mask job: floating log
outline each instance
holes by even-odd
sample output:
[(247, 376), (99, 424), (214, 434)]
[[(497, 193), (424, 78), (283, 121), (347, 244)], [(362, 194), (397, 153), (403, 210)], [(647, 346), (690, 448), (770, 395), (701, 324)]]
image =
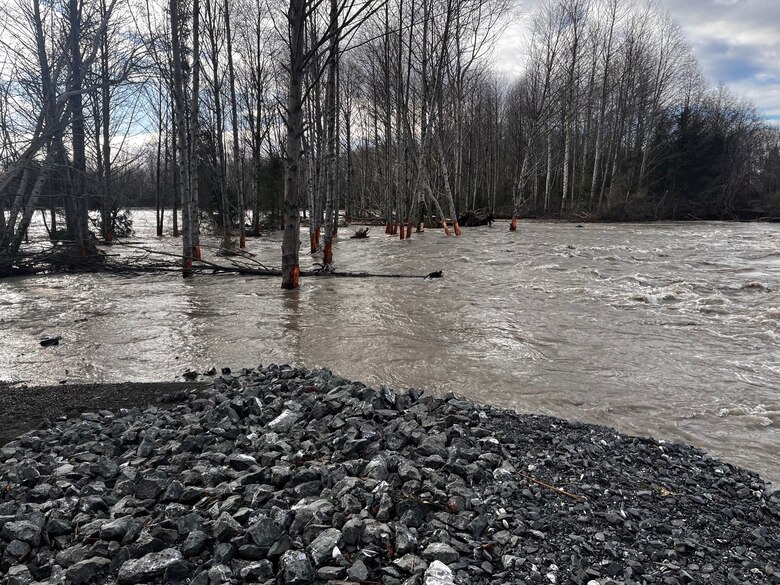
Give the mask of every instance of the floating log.
[(366, 227), (357, 230), (354, 234), (355, 235), (350, 236), (350, 239), (365, 239), (369, 237), (368, 234), (370, 228)]

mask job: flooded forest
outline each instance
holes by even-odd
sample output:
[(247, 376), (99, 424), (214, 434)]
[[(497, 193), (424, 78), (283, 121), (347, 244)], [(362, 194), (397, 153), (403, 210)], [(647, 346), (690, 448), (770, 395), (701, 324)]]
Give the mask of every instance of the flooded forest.
[[(508, 0), (293, 0), (282, 2), (199, 0), (58, 0), (54, 2), (15, 2), (0, 18), (0, 211), (0, 273), (21, 274), (78, 266), (99, 269), (98, 243), (111, 243), (132, 234), (131, 207), (155, 208), (157, 236), (181, 238), (180, 265), (186, 276), (201, 257), (201, 233), (217, 233), (223, 254), (241, 254), (247, 239), (279, 229), (284, 233), (279, 271), (287, 288), (297, 287), (301, 253), (321, 253), (323, 270), (334, 267), (332, 242), (344, 220), (383, 225), (387, 235), (404, 239), (424, 228), (459, 237), (462, 223), (486, 223), (495, 218), (561, 218), (579, 221), (620, 220), (775, 219), (780, 216), (780, 159), (778, 132), (751, 103), (705, 80), (681, 28), (657, 3), (622, 0), (554, 0), (525, 13)], [(496, 45), (511, 42), (523, 71), (513, 76), (496, 72)], [(50, 247), (30, 240), (30, 224), (42, 221)]]

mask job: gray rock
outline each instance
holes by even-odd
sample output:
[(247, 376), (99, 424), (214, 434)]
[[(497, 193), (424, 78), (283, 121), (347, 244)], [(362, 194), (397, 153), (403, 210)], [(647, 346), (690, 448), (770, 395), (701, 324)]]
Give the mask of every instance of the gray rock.
[(273, 564), (268, 560), (261, 560), (259, 561), (250, 563), (241, 569), (239, 573), (241, 578), (246, 582), (254, 582), (269, 578), (274, 575)]
[(226, 565), (236, 557), (237, 549), (232, 543), (219, 543), (214, 549), (212, 560), (213, 565)]
[(241, 526), (231, 515), (226, 512), (222, 512), (213, 527), (213, 534), (217, 541), (224, 542), (229, 540), (241, 534), (243, 530)]
[(362, 560), (356, 560), (352, 565), (347, 571), (348, 576), (351, 580), (360, 582), (368, 580), (369, 576), (369, 572), (368, 568)]
[(163, 574), (167, 568), (183, 561), (182, 553), (172, 547), (156, 553), (151, 553), (144, 555), (141, 559), (127, 561), (120, 567), (117, 578), (120, 585), (132, 585), (146, 581), (149, 581)]
[(92, 515), (101, 512), (108, 512), (109, 509), (105, 501), (99, 495), (90, 495), (80, 499), (78, 503), (78, 508), (81, 512)]
[(25, 520), (11, 522), (6, 522), (0, 531), (0, 536), (7, 541), (18, 540), (25, 542), (33, 547), (37, 547), (40, 542), (41, 528), (32, 522)]
[(298, 414), (286, 408), (280, 415), (268, 423), (268, 428), (276, 432), (285, 433), (289, 431), (297, 422), (300, 418)]
[(182, 553), (187, 557), (193, 557), (199, 555), (205, 549), (209, 539), (208, 535), (200, 530), (195, 530), (189, 534), (181, 546)]
[(233, 454), (228, 459), (228, 465), (232, 468), (238, 471), (243, 471), (248, 469), (253, 466), (257, 465), (257, 461), (254, 457), (244, 454)]
[(342, 534), (340, 530), (334, 528), (330, 528), (323, 531), (312, 541), (308, 548), (315, 566), (319, 567), (325, 564), (331, 560), (334, 547), (338, 544)]
[(345, 570), (344, 567), (330, 566), (326, 566), (318, 569), (317, 572), (317, 578), (326, 581), (333, 581), (342, 580), (345, 574)]
[(93, 557), (71, 565), (65, 572), (65, 576), (68, 583), (74, 585), (82, 585), (92, 582), (109, 567), (110, 563), (109, 559), (101, 557)]
[(62, 536), (73, 532), (73, 527), (70, 521), (60, 518), (53, 518), (48, 521), (45, 528), (47, 533), (50, 537)]
[(142, 478), (136, 483), (135, 497), (142, 500), (149, 499), (155, 499), (164, 491), (164, 481), (159, 479), (151, 478)]
[(90, 549), (85, 544), (78, 544), (58, 552), (56, 556), (56, 562), (63, 567), (68, 567), (81, 561), (86, 559)]
[(361, 518), (353, 517), (346, 522), (342, 528), (342, 542), (348, 545), (355, 545), (359, 543), (363, 530), (364, 524)]
[(407, 574), (414, 574), (424, 572), (428, 566), (428, 563), (418, 556), (411, 554), (407, 554), (402, 557), (393, 561), (393, 565), (402, 571)]
[(268, 549), (281, 537), (281, 530), (271, 518), (261, 518), (247, 529), (247, 533), (252, 540), (258, 547)]
[(209, 569), (208, 573), (209, 585), (221, 585), (231, 582), (232, 572), (231, 568), (226, 565), (217, 565)]
[(455, 581), (453, 572), (448, 566), (438, 560), (434, 560), (426, 570), (424, 576), (424, 585), (454, 585)]
[(282, 580), (285, 585), (304, 585), (312, 583), (314, 579), (314, 571), (310, 562), (307, 556), (303, 551), (297, 550), (289, 550), (282, 555), (280, 562), (282, 573)]
[(422, 553), (424, 558), (433, 561), (437, 560), (447, 564), (456, 562), (460, 556), (458, 552), (449, 545), (444, 543), (435, 542), (428, 545)]
[(134, 523), (132, 516), (125, 516), (104, 524), (100, 527), (100, 538), (104, 540), (121, 540), (132, 526)]
[(395, 544), (396, 554), (401, 555), (416, 551), (418, 547), (418, 540), (414, 533), (408, 528), (402, 524), (399, 523), (394, 526), (395, 530)]
[(30, 585), (33, 581), (33, 576), (26, 565), (15, 565), (9, 568), (7, 575), (6, 585)]
[(18, 540), (14, 540), (9, 543), (5, 549), (5, 553), (17, 559), (21, 559), (25, 557), (30, 553), (31, 549), (30, 545), (28, 543)]

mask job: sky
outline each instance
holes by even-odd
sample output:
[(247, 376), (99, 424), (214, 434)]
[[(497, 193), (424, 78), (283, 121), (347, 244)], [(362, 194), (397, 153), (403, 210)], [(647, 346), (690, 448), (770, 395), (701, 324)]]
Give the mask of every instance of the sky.
[[(768, 119), (780, 125), (780, 0), (660, 0), (661, 5), (681, 24), (711, 87), (724, 82), (736, 96), (750, 99)], [(518, 63), (517, 55), (523, 23), (528, 13), (538, 4), (540, 0), (521, 0), (519, 26), (508, 31), (501, 43), (498, 56), (509, 59), (508, 63)]]

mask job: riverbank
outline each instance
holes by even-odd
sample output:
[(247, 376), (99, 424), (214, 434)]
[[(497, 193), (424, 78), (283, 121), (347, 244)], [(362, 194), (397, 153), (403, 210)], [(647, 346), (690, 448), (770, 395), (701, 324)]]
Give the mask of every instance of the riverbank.
[(193, 390), (203, 390), (210, 385), (204, 382), (181, 382), (94, 384), (67, 383), (47, 386), (25, 386), (0, 383), (0, 447), (21, 434), (43, 427), (61, 423), (65, 419), (78, 416), (84, 412), (135, 408), (145, 408), (150, 404), (170, 404), (183, 397), (183, 392)]
[[(771, 493), (756, 474), (725, 464), (692, 447), (627, 436), (606, 428), (478, 405), (451, 395), (441, 398), (366, 386), (317, 370), (271, 366), (219, 377), (211, 388), (175, 389), (164, 407), (132, 408), (111, 413), (94, 403), (91, 413), (32, 432), (0, 448), (0, 572), (9, 574), (8, 584), (191, 582), (199, 585), (249, 582), (293, 584), (358, 582), (387, 584), (626, 583), (780, 583), (780, 497)], [(143, 391), (123, 393), (141, 405)]]

